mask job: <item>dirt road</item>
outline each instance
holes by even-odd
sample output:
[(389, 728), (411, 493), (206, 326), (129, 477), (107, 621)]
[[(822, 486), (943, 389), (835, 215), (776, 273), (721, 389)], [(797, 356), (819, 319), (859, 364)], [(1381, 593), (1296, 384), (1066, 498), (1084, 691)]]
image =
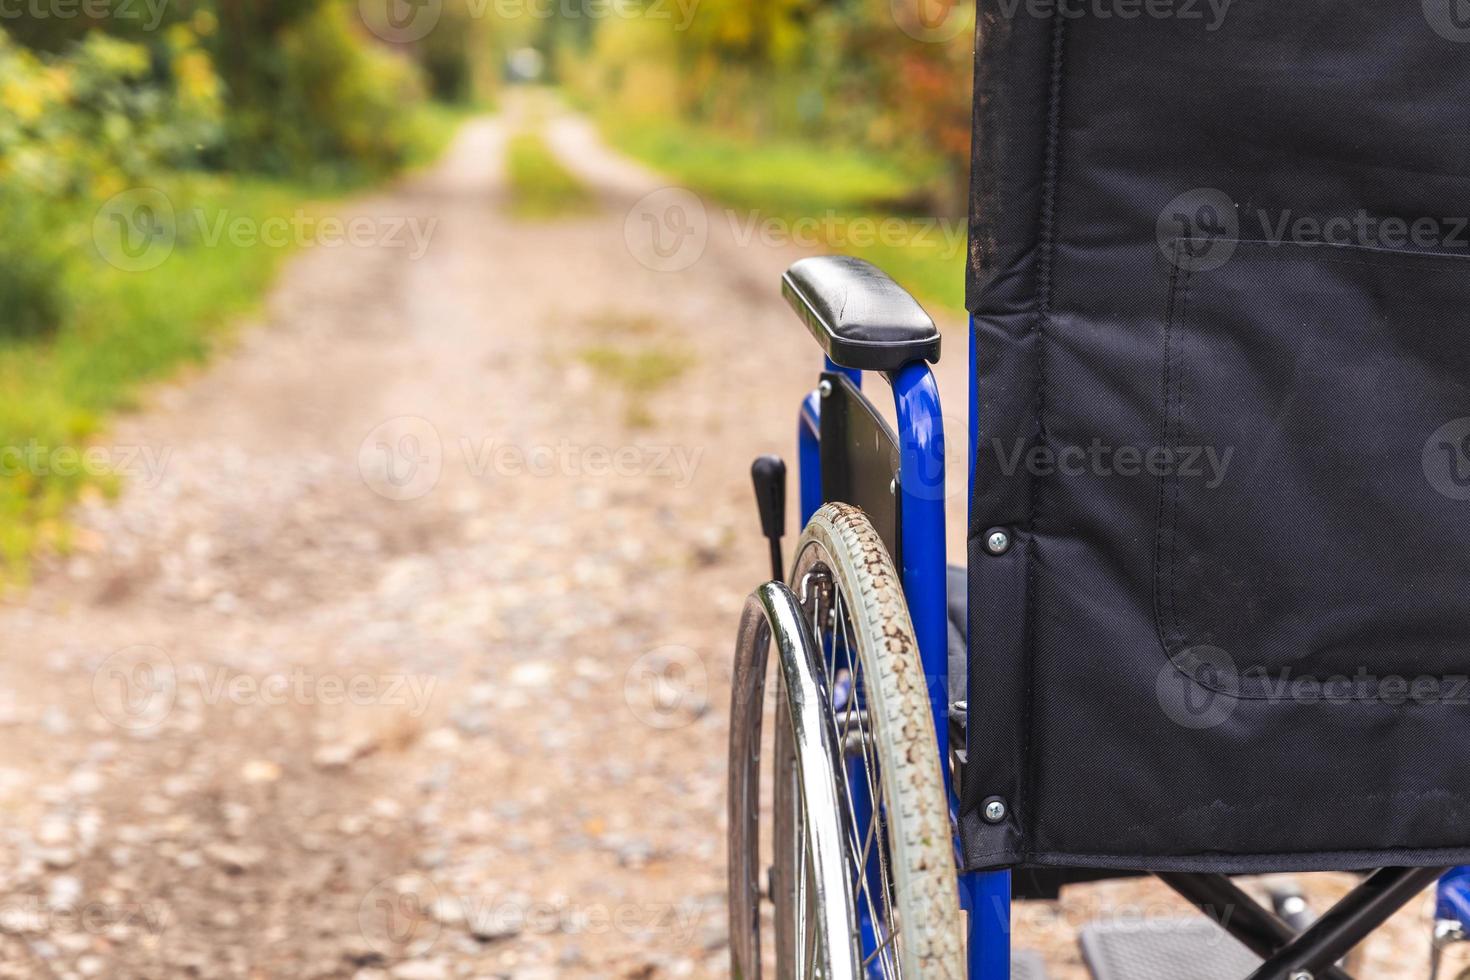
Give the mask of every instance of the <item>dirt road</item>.
[[(537, 223), (515, 222), (504, 211), (503, 146), (515, 117), (472, 122), (438, 166), (350, 209), (360, 219), (433, 222), (424, 254), (392, 245), (310, 249), (290, 263), (262, 316), (204, 373), (152, 392), (146, 409), (119, 422), (109, 440), (138, 461), (121, 499), (81, 508), (74, 555), (42, 565), (34, 587), (0, 607), (0, 977), (384, 978), (725, 976), (723, 780), (729, 647), (741, 600), (765, 570), (748, 491), (747, 464), (759, 452), (792, 453), (795, 400), (813, 382), (814, 347), (778, 298), (777, 277), (796, 252), (741, 240), (739, 223), (603, 149), (584, 122), (561, 116), (546, 123), (549, 142), (600, 196), (597, 214)], [(963, 331), (952, 330), (942, 383), (959, 434), (963, 409)], [(1076, 966), (1064, 907), (1037, 941)]]

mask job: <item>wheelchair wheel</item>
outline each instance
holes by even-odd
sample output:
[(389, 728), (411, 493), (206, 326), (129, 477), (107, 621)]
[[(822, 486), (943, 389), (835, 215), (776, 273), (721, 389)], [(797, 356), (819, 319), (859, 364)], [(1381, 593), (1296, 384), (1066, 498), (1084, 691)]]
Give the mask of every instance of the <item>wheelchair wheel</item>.
[[(829, 504), (814, 516), (797, 547), (793, 584), (820, 705), (808, 705), (784, 688), (776, 703), (770, 878), (777, 977), (882, 976), (887, 978), (961, 978), (965, 976), (961, 919), (949, 816), (934, 734), (928, 690), (897, 572), (867, 518), (853, 506)], [(749, 909), (757, 818), (747, 783), (736, 801), (736, 768), (754, 769), (754, 757), (732, 755), (732, 954), (737, 976), (759, 976), (759, 917)], [(834, 787), (835, 801), (819, 803), (841, 819), (840, 866), (825, 872), (842, 880), (817, 880), (825, 868), (809, 856), (822, 848), (822, 818), (811, 784)], [(819, 714), (831, 747), (825, 758), (802, 743), (800, 714)], [(758, 730), (751, 741), (749, 711), (732, 721), (732, 751), (760, 746)], [(781, 675), (789, 689), (792, 673), (784, 663)], [(843, 964), (853, 961), (857, 970), (849, 974)], [(819, 780), (809, 770), (825, 766)], [(830, 950), (846, 946), (834, 960)]]

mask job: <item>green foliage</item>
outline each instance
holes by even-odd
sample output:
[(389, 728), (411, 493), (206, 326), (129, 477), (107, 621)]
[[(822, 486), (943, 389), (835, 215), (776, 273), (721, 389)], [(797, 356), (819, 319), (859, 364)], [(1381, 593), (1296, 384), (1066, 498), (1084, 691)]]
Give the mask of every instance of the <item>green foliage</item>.
[[(178, 0), (140, 7), (167, 13), (150, 30), (113, 20), (6, 19), (0, 27), (0, 319), (0, 582), (23, 573), (26, 558), (36, 550), (66, 548), (65, 508), (84, 492), (115, 492), (117, 478), (94, 470), (64, 472), (16, 466), (16, 450), (34, 447), (76, 454), (96, 437), (110, 413), (130, 407), (140, 385), (207, 355), (231, 318), (261, 296), (286, 249), (201, 235), (199, 215), (263, 222), (273, 217), (294, 220), (312, 192), (341, 189), (404, 164), (422, 163), (444, 146), (463, 116), (447, 110), (426, 110), (421, 72), (409, 57), (370, 37), (355, 18), (356, 0)], [(159, 265), (132, 269), (101, 240), (113, 216), (140, 221), (139, 195), (156, 195), (164, 205), (148, 211), (148, 233), (167, 232), (170, 249)]]
[(0, 30), (0, 183), (52, 198), (109, 194), (159, 168), (189, 166), (221, 140), (222, 105), (218, 80), (197, 36), (186, 26), (173, 27), (155, 51), (94, 31), (61, 54), (36, 54), (14, 43)]
[(412, 151), (412, 118), (424, 95), (422, 73), (408, 58), (364, 41), (344, 4), (326, 1), (295, 17), (262, 16), (262, 10), (242, 18), (258, 36), (242, 38), (222, 32), (216, 50), (230, 52), (223, 56), (230, 95), (231, 152), (237, 162), (248, 169), (279, 174), (379, 174), (403, 164)]
[(830, 208), (882, 209), (903, 203), (914, 194), (914, 180), (893, 160), (859, 149), (843, 149), (791, 138), (760, 140), (728, 134), (717, 129), (663, 121), (625, 122), (609, 118), (603, 128), (615, 144), (636, 157), (657, 161), (659, 168), (729, 204), (756, 209), (813, 213)]
[[(6, 332), (0, 339), (0, 446), (11, 453), (0, 468), (0, 580), (23, 569), (24, 557), (39, 547), (60, 547), (64, 526), (60, 521), (65, 505), (90, 487), (108, 491), (115, 481), (107, 472), (31, 471), (15, 466), (15, 446), (81, 451), (97, 433), (108, 413), (131, 406), (140, 382), (166, 375), (182, 362), (201, 360), (234, 314), (251, 306), (286, 253), (266, 246), (238, 247), (225, 238), (211, 246), (185, 235), (162, 266), (144, 273), (121, 270), (78, 247), (66, 252), (67, 266), (51, 281), (66, 282), (65, 306), (46, 344), (15, 338), (9, 303), (4, 301)], [(161, 179), (162, 190), (182, 208), (263, 218), (290, 215), (302, 200), (303, 190), (287, 185), (206, 177)], [(48, 215), (58, 228), (83, 228), (91, 223), (92, 207), (80, 201), (53, 205)]]
[(478, 85), (475, 70), (476, 51), (474, 47), (480, 40), (476, 35), (473, 22), (466, 11), (453, 7), (445, 10), (438, 26), (417, 44), (416, 56), (427, 77), (430, 92), (436, 100), (448, 103), (467, 103), (475, 98)]
[(51, 332), (61, 322), (66, 304), (63, 280), (65, 271), (64, 252), (59, 241), (59, 232), (42, 202), (33, 195), (26, 195), (0, 185), (0, 211), (5, 223), (4, 235), (0, 235), (0, 312), (0, 340), (37, 338)]
[(741, 234), (758, 235), (769, 221), (787, 241), (798, 228), (820, 241), (800, 242), (866, 258), (885, 270), (924, 302), (956, 312), (962, 311), (966, 237), (963, 219), (913, 214), (912, 201), (923, 198), (922, 184), (893, 159), (868, 151), (836, 148), (793, 139), (766, 142), (723, 135), (713, 130), (670, 121), (629, 124), (606, 120), (603, 128), (616, 146), (654, 166), (676, 180), (748, 213), (735, 220)]
[(538, 132), (528, 131), (513, 136), (507, 148), (507, 174), (510, 187), (512, 214), (523, 219), (546, 219), (582, 213), (591, 209), (593, 201), (589, 190), (559, 162)]
[[(964, 210), (969, 160), (973, 6), (947, 0), (703, 0), (683, 24), (675, 2), (668, 17), (609, 18), (599, 23), (591, 42), (582, 43), (569, 34), (558, 34), (557, 74), (578, 100), (624, 120), (675, 119), (751, 139), (790, 139), (876, 152), (903, 161), (926, 210), (955, 217)], [(934, 37), (912, 16), (921, 8), (938, 22)]]

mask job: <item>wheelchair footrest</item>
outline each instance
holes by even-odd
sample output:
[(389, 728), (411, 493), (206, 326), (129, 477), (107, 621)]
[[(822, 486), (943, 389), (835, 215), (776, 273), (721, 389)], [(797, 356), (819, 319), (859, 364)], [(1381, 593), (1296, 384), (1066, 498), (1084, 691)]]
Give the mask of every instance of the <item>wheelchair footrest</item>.
[(1262, 960), (1214, 922), (1202, 917), (1193, 919), (1136, 921), (1124, 923), (1093, 923), (1082, 929), (1081, 944), (1084, 958), (1095, 980), (1241, 980), (1261, 965)]

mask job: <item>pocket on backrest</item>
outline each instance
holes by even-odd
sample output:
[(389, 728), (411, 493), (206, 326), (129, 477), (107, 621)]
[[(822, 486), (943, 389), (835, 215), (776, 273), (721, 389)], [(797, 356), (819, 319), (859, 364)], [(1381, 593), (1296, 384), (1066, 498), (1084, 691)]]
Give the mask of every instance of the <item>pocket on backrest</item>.
[(1419, 677), (1454, 678), (1470, 668), (1470, 407), (1470, 258), (1353, 247), (1242, 242), (1220, 268), (1173, 272), (1162, 359), (1163, 443), (1154, 583), (1160, 642), (1176, 664), (1199, 679), (1202, 664), (1217, 670), (1223, 656), (1239, 674), (1239, 695), (1263, 698), (1282, 693), (1281, 682), (1328, 682), (1335, 697), (1372, 698)]

